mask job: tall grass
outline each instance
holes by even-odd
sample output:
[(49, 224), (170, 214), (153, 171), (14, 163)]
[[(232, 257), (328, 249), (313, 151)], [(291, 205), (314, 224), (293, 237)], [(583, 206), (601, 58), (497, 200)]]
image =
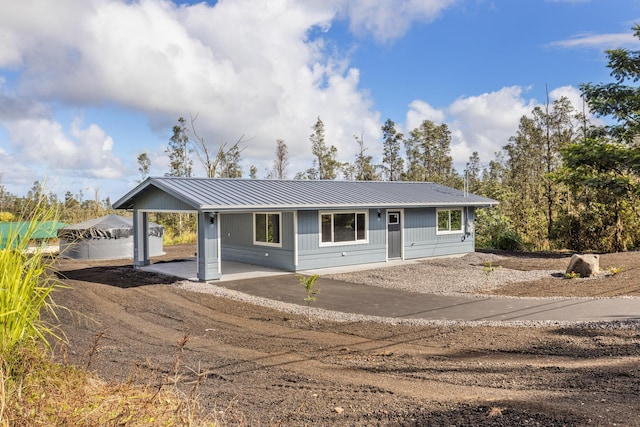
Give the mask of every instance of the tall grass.
[(37, 229), (38, 222), (55, 221), (59, 218), (58, 212), (42, 208), (43, 204), (37, 204), (20, 220), (28, 222), (22, 229), (13, 229), (0, 239), (6, 239), (6, 244), (0, 253), (0, 427), (18, 426), (31, 427), (49, 425), (79, 427), (98, 425), (146, 426), (150, 425), (169, 426), (219, 426), (215, 413), (197, 417), (200, 407), (195, 395), (201, 377), (188, 396), (175, 387), (165, 389), (166, 379), (159, 384), (136, 385), (134, 380), (123, 383), (107, 383), (83, 369), (55, 362), (47, 350), (50, 345), (47, 337), (56, 336), (56, 327), (46, 322), (43, 316), (48, 311), (50, 319), (56, 319), (54, 302), (51, 293), (61, 286), (52, 271), (53, 260), (42, 247), (29, 248), (29, 242)]
[(52, 274), (48, 273), (52, 260), (43, 248), (29, 248), (29, 242), (38, 228), (38, 222), (57, 221), (58, 215), (57, 211), (43, 208), (41, 204), (37, 204), (23, 219), (27, 223), (22, 226), (10, 229), (7, 235), (0, 238), (6, 241), (5, 247), (0, 250), (0, 350), (4, 361), (17, 345), (38, 342), (47, 344), (46, 335), (55, 335), (54, 327), (42, 320), (42, 315), (46, 310), (54, 315), (54, 304), (50, 296), (58, 283)]

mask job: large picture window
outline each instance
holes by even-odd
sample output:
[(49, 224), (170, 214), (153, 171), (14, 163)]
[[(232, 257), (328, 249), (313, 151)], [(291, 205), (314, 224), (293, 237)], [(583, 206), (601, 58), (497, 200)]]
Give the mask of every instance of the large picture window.
[(366, 243), (368, 238), (367, 216), (367, 212), (337, 212), (331, 213), (321, 212), (320, 217), (321, 245), (357, 243)]
[(254, 244), (261, 245), (277, 246), (281, 247), (281, 213), (254, 213)]
[(463, 218), (462, 209), (450, 209), (446, 210), (437, 210), (437, 233), (454, 233), (463, 231)]

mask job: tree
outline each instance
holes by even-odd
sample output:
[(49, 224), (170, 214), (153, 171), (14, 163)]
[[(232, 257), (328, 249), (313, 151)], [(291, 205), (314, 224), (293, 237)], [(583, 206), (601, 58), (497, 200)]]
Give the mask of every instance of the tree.
[(465, 171), (465, 176), (467, 183), (466, 187), (469, 192), (473, 193), (477, 193), (480, 188), (480, 159), (477, 151), (474, 151), (470, 157), (467, 163)]
[(80, 204), (75, 198), (71, 191), (67, 191), (65, 194), (64, 199), (64, 206), (66, 210), (70, 210), (78, 208)]
[(383, 152), (382, 167), (387, 180), (392, 181), (401, 181), (404, 170), (404, 160), (400, 152), (402, 143), (404, 138), (403, 134), (396, 131), (395, 124), (391, 119), (387, 119), (381, 129), (383, 133)]
[(270, 175), (271, 178), (276, 179), (282, 180), (287, 178), (287, 173), (286, 171), (289, 164), (288, 152), (288, 148), (286, 144), (281, 138), (276, 141), (276, 157), (273, 162), (273, 166), (272, 171)]
[(373, 156), (364, 154), (367, 149), (364, 144), (364, 137), (362, 133), (360, 136), (354, 135), (356, 141), (359, 149), (356, 155), (356, 159), (354, 163), (354, 175), (356, 180), (367, 181), (378, 180), (379, 176), (376, 172), (376, 167), (372, 163)]
[[(640, 193), (640, 87), (632, 85), (640, 80), (640, 51), (631, 51), (624, 49), (607, 50), (608, 63), (614, 82), (597, 84), (587, 83), (580, 86), (584, 98), (593, 114), (610, 117), (615, 123), (605, 128), (590, 128), (583, 126), (583, 139), (567, 146), (563, 153), (564, 168), (557, 174), (557, 178), (571, 187), (574, 200), (574, 215), (568, 212), (570, 236), (575, 237), (570, 242), (576, 246), (581, 245), (580, 238), (589, 238), (579, 233), (588, 225), (591, 235), (608, 241), (589, 241), (591, 248), (619, 251), (640, 244), (638, 217), (635, 211)], [(636, 38), (640, 38), (640, 25), (635, 25), (632, 29)]]
[(550, 239), (554, 232), (554, 219), (557, 215), (557, 206), (560, 202), (559, 193), (564, 193), (563, 188), (559, 188), (558, 182), (553, 180), (553, 174), (562, 166), (561, 151), (576, 139), (580, 121), (584, 122), (584, 118), (576, 112), (568, 98), (564, 97), (554, 101), (550, 109), (548, 95), (544, 110), (537, 106), (533, 111), (534, 121), (544, 131), (544, 152), (543, 159), (546, 170), (543, 180), (545, 188), (545, 196), (547, 219), (547, 234)]
[(33, 184), (31, 189), (28, 191), (27, 196), (28, 201), (30, 201), (33, 206), (40, 205), (38, 206), (48, 207), (47, 199), (47, 195), (45, 193), (45, 189), (44, 184), (37, 180)]
[[(580, 89), (592, 112), (598, 115), (611, 117), (616, 123), (608, 128), (613, 137), (629, 142), (633, 141), (640, 133), (640, 87), (627, 84), (640, 81), (640, 50), (632, 51), (625, 49), (614, 49), (605, 51), (609, 61), (607, 67), (611, 69), (611, 75), (615, 81), (611, 83), (602, 83), (596, 84), (588, 83), (580, 85)], [(640, 24), (636, 24), (632, 28), (635, 37), (640, 39)]]
[[(219, 146), (215, 156), (203, 137), (198, 134), (195, 125), (198, 115), (191, 117), (191, 128), (196, 142), (193, 143), (197, 157), (206, 171), (207, 177), (211, 178), (220, 177), (229, 177), (228, 175), (233, 175), (242, 174), (239, 164), (240, 158), (240, 154), (245, 148), (241, 146), (246, 141), (243, 134), (231, 147), (227, 148), (226, 141)], [(222, 167), (222, 172), (218, 169), (224, 161), (225, 163)], [(230, 165), (228, 161), (235, 162), (235, 165)]]
[(495, 157), (494, 160), (490, 161), (488, 167), (483, 167), (479, 193), (487, 197), (502, 201), (508, 199), (508, 189), (502, 184), (505, 180), (506, 170), (504, 158), (504, 150), (494, 153)]
[[(637, 228), (638, 220), (635, 211), (638, 201), (639, 190), (638, 177), (640, 170), (640, 151), (636, 148), (612, 139), (597, 137), (588, 138), (568, 146), (563, 153), (565, 166), (558, 176), (559, 180), (569, 185), (574, 195), (574, 208), (570, 230), (572, 238), (569, 242), (572, 248), (579, 250), (592, 249), (610, 251), (622, 251), (627, 249), (628, 242), (634, 247), (638, 241)], [(626, 224), (635, 224), (635, 227), (624, 226)], [(633, 234), (626, 233), (629, 229)]]
[(437, 125), (428, 120), (424, 120), (419, 127), (411, 131), (409, 139), (405, 140), (405, 146), (408, 164), (405, 176), (407, 180), (416, 181), (430, 181), (456, 187), (459, 179), (453, 168), (453, 161), (450, 153), (451, 133), (446, 124)]
[(219, 165), (220, 169), (217, 175), (222, 178), (242, 178), (242, 169), (240, 165), (241, 153), (242, 149), (239, 148), (239, 141), (230, 148), (230, 149), (223, 153), (224, 144), (220, 149), (218, 157), (219, 159)]
[(548, 243), (547, 225), (545, 211), (540, 208), (544, 206), (544, 176), (546, 172), (544, 161), (544, 132), (531, 117), (523, 116), (520, 120), (520, 124), (515, 136), (509, 137), (509, 142), (504, 148), (506, 155), (506, 172), (502, 183), (508, 190), (509, 197), (502, 201), (500, 208), (504, 214), (510, 218), (516, 231), (526, 237), (527, 242), (537, 249), (547, 249)]
[(340, 164), (340, 169), (342, 173), (344, 180), (351, 181), (356, 180), (356, 167), (354, 163), (350, 162), (344, 162)]
[(315, 157), (317, 168), (317, 179), (324, 180), (332, 180), (336, 178), (339, 165), (339, 163), (336, 159), (337, 153), (337, 149), (334, 145), (328, 146), (325, 141), (324, 125), (319, 116), (317, 121), (312, 128), (314, 131), (310, 136), (310, 141), (312, 145), (312, 153)]
[(510, 217), (515, 230), (525, 237), (526, 243), (536, 249), (551, 249), (557, 245), (563, 246), (562, 229), (565, 225), (557, 223), (558, 219), (566, 216), (566, 211), (571, 203), (566, 185), (563, 181), (554, 179), (554, 175), (562, 168), (562, 150), (578, 138), (580, 125), (583, 119), (575, 110), (567, 98), (563, 97), (551, 103), (547, 102), (544, 107), (537, 106), (532, 110), (531, 115), (522, 117), (516, 134), (509, 139), (509, 143), (504, 148), (506, 159), (503, 186), (507, 191), (503, 193), (506, 197), (500, 207), (503, 214)]
[(315, 180), (319, 179), (319, 173), (317, 165), (317, 161), (318, 160), (314, 159), (312, 165), (313, 166), (305, 171), (296, 173), (295, 177), (293, 178), (296, 180), (304, 180), (306, 179), (311, 180)]
[(137, 158), (138, 166), (139, 164), (138, 169), (141, 175), (141, 180), (139, 181), (143, 181), (146, 179), (149, 174), (150, 164), (150, 160), (146, 152), (145, 153), (141, 153)]
[(168, 154), (170, 162), (170, 172), (166, 174), (167, 176), (180, 177), (190, 177), (192, 172), (192, 166), (193, 162), (189, 156), (192, 150), (189, 145), (188, 129), (186, 127), (186, 120), (181, 116), (178, 120), (178, 124), (173, 127), (173, 134), (165, 151)]
[[(178, 120), (178, 124), (173, 127), (173, 134), (165, 151), (168, 154), (170, 162), (170, 172), (166, 174), (167, 176), (178, 177), (191, 177), (193, 162), (189, 156), (192, 151), (185, 119), (181, 116)], [(164, 219), (164, 223), (168, 236), (174, 234), (178, 236), (178, 240), (181, 240), (183, 235), (189, 228), (193, 229), (195, 226), (193, 219), (181, 213), (173, 214), (174, 213), (158, 215), (159, 220)]]

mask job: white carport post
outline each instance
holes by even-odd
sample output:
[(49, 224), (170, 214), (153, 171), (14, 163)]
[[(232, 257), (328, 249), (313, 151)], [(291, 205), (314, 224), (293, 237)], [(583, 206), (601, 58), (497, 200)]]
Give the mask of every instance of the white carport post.
[(218, 213), (210, 212), (198, 212), (198, 227), (197, 231), (198, 251), (197, 257), (198, 261), (198, 269), (197, 276), (200, 282), (218, 279), (221, 277), (221, 258), (219, 241), (220, 219)]
[(134, 210), (133, 219), (133, 228), (134, 234), (133, 238), (134, 248), (134, 266), (145, 266), (150, 264), (149, 249), (148, 222), (148, 216), (147, 212), (143, 212), (138, 210)]

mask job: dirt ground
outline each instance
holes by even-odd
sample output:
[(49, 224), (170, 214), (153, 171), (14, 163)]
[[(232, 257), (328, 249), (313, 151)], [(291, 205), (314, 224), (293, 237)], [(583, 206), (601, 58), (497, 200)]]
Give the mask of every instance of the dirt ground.
[[(611, 329), (474, 327), (464, 326), (422, 327), (367, 323), (337, 323), (318, 321), (205, 294), (198, 294), (171, 287), (172, 278), (132, 269), (130, 260), (96, 262), (59, 260), (56, 265), (68, 288), (54, 294), (55, 302), (69, 310), (59, 309), (59, 321), (69, 343), (56, 346), (60, 358), (94, 371), (109, 381), (138, 381), (155, 386), (178, 384), (186, 393), (195, 392), (202, 413), (214, 413), (222, 425), (353, 426), (585, 426), (640, 426), (640, 330)], [(548, 280), (508, 285), (493, 293), (523, 296), (640, 296), (640, 253), (601, 255), (601, 268), (620, 267), (622, 272), (606, 279), (578, 279), (558, 281)], [(568, 263), (566, 255), (510, 255), (498, 264), (503, 268), (524, 269), (564, 269)], [(166, 247), (167, 255), (153, 261), (174, 259), (193, 255), (193, 246)]]

